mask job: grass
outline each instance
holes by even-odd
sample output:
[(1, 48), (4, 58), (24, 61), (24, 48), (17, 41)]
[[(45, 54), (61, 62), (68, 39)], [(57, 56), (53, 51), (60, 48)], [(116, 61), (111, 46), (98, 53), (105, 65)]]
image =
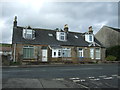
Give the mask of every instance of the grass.
[(0, 47), (11, 47), (11, 44), (6, 44), (0, 43)]

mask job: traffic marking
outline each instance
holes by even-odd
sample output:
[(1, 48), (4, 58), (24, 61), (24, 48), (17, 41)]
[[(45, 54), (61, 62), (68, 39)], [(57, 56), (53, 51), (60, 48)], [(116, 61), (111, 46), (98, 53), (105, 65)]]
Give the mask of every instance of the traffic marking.
[(90, 79), (96, 78), (94, 77), (87, 77)]
[(98, 78), (94, 79), (89, 79), (95, 81), (101, 80)]
[(80, 82), (80, 80), (73, 80), (73, 82)]
[(114, 77), (118, 76), (119, 75), (114, 74), (116, 75), (110, 75)]
[(68, 78), (72, 80), (77, 79), (81, 79), (77, 77), (75, 78)]
[(113, 79), (113, 77), (105, 77), (107, 78), (103, 78), (106, 79)]
[(106, 75), (105, 75), (101, 75), (103, 76), (98, 76), (102, 78), (107, 77)]
[(86, 80), (84, 79), (79, 80), (82, 82), (83, 82)]
[(64, 78), (54, 78), (56, 79), (52, 79), (55, 80), (64, 80)]

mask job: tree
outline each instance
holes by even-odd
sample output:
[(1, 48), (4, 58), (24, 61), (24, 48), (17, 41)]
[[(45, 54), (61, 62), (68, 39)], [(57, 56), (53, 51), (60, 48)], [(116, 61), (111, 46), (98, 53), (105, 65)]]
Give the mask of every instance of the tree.
[(115, 56), (117, 61), (120, 60), (120, 45), (116, 46), (114, 46), (106, 49), (106, 56), (113, 55), (111, 56)]

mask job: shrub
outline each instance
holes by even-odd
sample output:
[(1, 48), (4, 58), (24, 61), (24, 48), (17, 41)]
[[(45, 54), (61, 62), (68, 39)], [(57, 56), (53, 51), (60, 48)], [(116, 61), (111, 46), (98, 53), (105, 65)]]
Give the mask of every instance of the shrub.
[(10, 65), (21, 65), (21, 63), (19, 62), (12, 62), (11, 60)]
[(106, 60), (109, 61), (115, 61), (117, 58), (114, 56), (110, 55), (106, 57)]

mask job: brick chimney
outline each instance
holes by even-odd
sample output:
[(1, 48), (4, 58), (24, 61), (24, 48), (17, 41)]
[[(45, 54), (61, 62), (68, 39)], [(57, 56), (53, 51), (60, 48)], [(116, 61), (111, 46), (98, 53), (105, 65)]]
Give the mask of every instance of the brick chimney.
[(68, 28), (69, 30), (68, 25), (69, 24), (65, 24), (64, 27), (64, 32), (68, 32)]
[(90, 34), (93, 33), (92, 26), (90, 26), (89, 29), (89, 31), (88, 31)]
[(17, 16), (15, 16), (13, 26), (16, 27), (17, 27)]

